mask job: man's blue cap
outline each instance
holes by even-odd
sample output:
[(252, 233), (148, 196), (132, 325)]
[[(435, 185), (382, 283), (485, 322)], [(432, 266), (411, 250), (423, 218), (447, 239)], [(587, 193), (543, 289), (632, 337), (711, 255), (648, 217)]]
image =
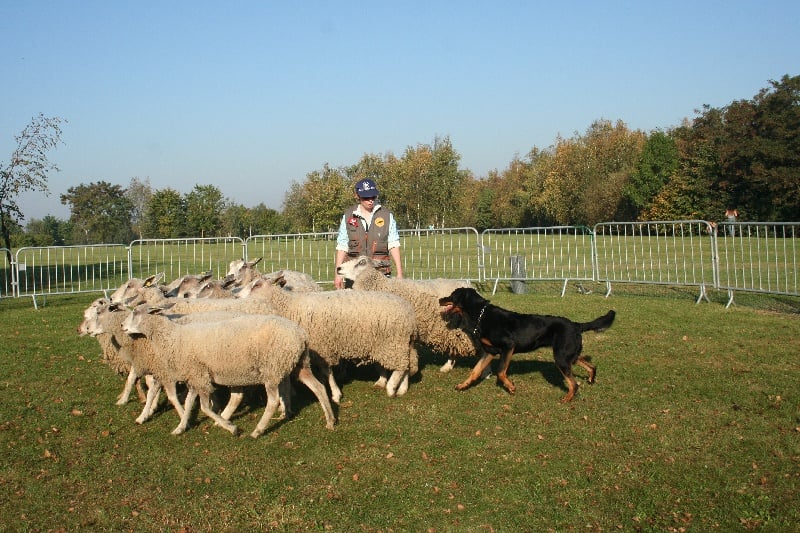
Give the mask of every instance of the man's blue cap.
[(370, 198), (378, 196), (379, 194), (376, 184), (373, 180), (369, 179), (362, 179), (356, 183), (355, 191), (358, 196), (362, 198)]

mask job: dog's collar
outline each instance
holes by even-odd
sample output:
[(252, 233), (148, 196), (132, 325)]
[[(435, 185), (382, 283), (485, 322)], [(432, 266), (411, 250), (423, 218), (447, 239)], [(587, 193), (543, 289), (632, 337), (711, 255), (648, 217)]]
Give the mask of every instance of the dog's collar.
[(487, 302), (487, 304), (483, 306), (480, 313), (473, 331), (473, 336), (477, 336), (480, 325), (480, 323), (484, 315), (485, 309), (487, 308), (488, 304)]

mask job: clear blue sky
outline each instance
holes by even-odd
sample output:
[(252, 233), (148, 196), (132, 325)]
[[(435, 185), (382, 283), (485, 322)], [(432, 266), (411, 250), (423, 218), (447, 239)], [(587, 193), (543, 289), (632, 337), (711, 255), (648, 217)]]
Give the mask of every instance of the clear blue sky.
[(356, 163), (364, 153), (402, 155), (406, 147), (431, 143), (436, 136), (448, 136), (466, 168), (483, 178), (490, 169), (504, 170), (515, 156), (552, 145), (557, 136), (570, 137), (598, 119), (623, 120), (630, 128), (646, 130), (676, 126), (704, 104), (720, 107), (738, 99), (750, 99), (772, 79), (800, 74), (800, 1), (559, 2), (517, 1), (471, 2), (231, 1), (153, 2), (0, 0), (0, 107), (0, 161), (8, 162), (17, 135), (38, 113), (65, 118), (62, 144), (50, 157), (62, 170), (50, 176), (50, 198), (38, 193), (19, 197), (27, 220), (51, 214), (64, 219), (70, 214), (58, 197), (71, 186), (103, 180), (126, 187), (132, 177), (148, 178), (154, 190), (170, 187), (186, 194), (197, 184), (217, 186), (225, 196), (250, 208), (261, 202), (278, 210), (291, 183), (328, 164), (333, 167)]

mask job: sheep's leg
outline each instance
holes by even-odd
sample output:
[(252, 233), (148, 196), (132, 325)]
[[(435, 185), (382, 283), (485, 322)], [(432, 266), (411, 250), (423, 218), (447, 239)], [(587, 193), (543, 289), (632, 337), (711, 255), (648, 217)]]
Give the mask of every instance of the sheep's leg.
[(236, 388), (231, 388), (229, 400), (225, 408), (220, 414), (221, 417), (226, 420), (230, 420), (233, 414), (241, 403), (244, 396), (244, 389), (239, 387), (234, 387)]
[(394, 397), (398, 391), (398, 387), (404, 378), (408, 376), (408, 371), (395, 370), (391, 375), (386, 385), (386, 392), (389, 397)]
[(161, 385), (159, 381), (148, 375), (148, 389), (145, 404), (140, 415), (136, 420), (136, 423), (141, 424), (150, 419), (155, 411), (160, 393), (161, 389)]
[(286, 376), (281, 382), (279, 386), (279, 411), (282, 415), (279, 417), (287, 419), (294, 415), (291, 407), (292, 385), (289, 376)]
[(400, 396), (404, 395), (407, 391), (409, 386), (409, 373), (405, 371), (403, 379), (400, 382), (397, 391), (397, 395)]
[(173, 406), (180, 417), (183, 417), (184, 413), (187, 409), (186, 405), (190, 411), (194, 401), (194, 396), (191, 400), (187, 392), (184, 405), (179, 401), (176, 388), (176, 382), (172, 381), (169, 381), (162, 384), (163, 388), (168, 399)]
[(339, 404), (342, 397), (342, 392), (337, 383), (336, 382), (331, 366), (324, 362), (319, 363), (319, 368), (322, 373), (324, 378), (326, 378), (331, 394), (331, 399), (334, 403)]
[[(383, 388), (387, 387), (387, 383), (389, 375), (389, 371), (381, 367), (379, 379), (375, 382), (374, 387), (377, 388)], [(392, 394), (389, 395), (392, 396)]]
[(310, 389), (317, 398), (322, 408), (326, 421), (326, 428), (333, 429), (335, 422), (335, 417), (324, 385), (322, 385), (308, 368), (301, 368), (297, 378)]
[(126, 380), (122, 393), (118, 396), (118, 400), (116, 401), (116, 405), (124, 405), (128, 403), (130, 395), (138, 378), (139, 377), (135, 368), (132, 365)]
[(267, 396), (267, 403), (263, 414), (257, 426), (250, 435), (251, 437), (256, 438), (260, 436), (266, 429), (271, 419), (278, 407), (280, 402), (278, 386), (270, 383), (265, 383), (265, 387)]
[[(189, 387), (187, 393), (179, 425), (171, 432), (174, 436), (182, 433), (187, 429), (190, 415), (197, 393), (192, 387)], [(177, 397), (175, 397), (176, 403), (177, 401)]]
[(440, 367), (440, 372), (445, 373), (449, 372), (450, 371), (454, 368), (455, 363), (455, 359), (448, 359), (448, 361)]
[(199, 393), (200, 401), (200, 407), (203, 413), (204, 413), (210, 418), (214, 420), (215, 424), (220, 426), (232, 433), (234, 435), (238, 435), (239, 431), (236, 425), (223, 418), (212, 409), (209, 394), (205, 392)]
[(140, 379), (136, 381), (136, 386), (135, 386), (137, 394), (137, 399), (138, 397), (139, 401), (143, 403), (146, 399), (146, 391), (144, 391), (142, 384), (141, 379)]

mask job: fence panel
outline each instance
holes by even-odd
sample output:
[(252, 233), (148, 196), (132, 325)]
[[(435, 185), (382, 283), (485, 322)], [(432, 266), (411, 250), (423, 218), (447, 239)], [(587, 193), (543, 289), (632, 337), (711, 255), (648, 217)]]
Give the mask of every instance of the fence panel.
[(402, 258), (404, 277), (415, 279), (448, 278), (475, 281), (481, 280), (482, 256), (477, 229), (465, 227), (461, 228), (428, 229), (412, 230), (399, 230), (401, 241)]
[(225, 277), (230, 261), (246, 257), (244, 241), (237, 237), (212, 237), (210, 238), (149, 239), (134, 240), (129, 246), (128, 261), (130, 277), (144, 278), (163, 271), (168, 282), (188, 274), (198, 274), (210, 270), (215, 278)]
[(16, 271), (14, 267), (12, 252), (6, 248), (0, 248), (0, 254), (2, 254), (2, 258), (0, 261), (0, 298), (14, 297), (16, 293), (15, 275)]
[(611, 282), (657, 284), (700, 287), (700, 298), (705, 297), (705, 288), (715, 285), (715, 261), (713, 229), (709, 222), (696, 220), (680, 221), (662, 221), (627, 223), (600, 223), (594, 226), (596, 257), (597, 281), (607, 283), (610, 289)]
[(319, 283), (332, 283), (334, 278), (335, 250), (336, 232), (322, 232), (318, 233), (308, 233), (269, 235), (258, 235), (249, 237), (246, 242), (247, 260), (262, 259), (258, 266), (259, 270), (265, 273), (286, 269), (306, 273)]
[(593, 235), (590, 229), (584, 226), (556, 226), (544, 227), (490, 229), (484, 230), (481, 235), (482, 248), (484, 259), (486, 280), (495, 280), (495, 288), (499, 281), (563, 281), (565, 287), (568, 280), (583, 280), (588, 281), (594, 279), (593, 246)]
[(36, 297), (52, 295), (91, 292), (106, 292), (114, 289), (127, 279), (127, 253), (124, 245), (112, 244), (101, 244), (97, 245), (87, 245), (19, 248), (16, 253), (17, 296), (31, 296), (36, 306)]
[(781, 223), (745, 222), (743, 223), (720, 223), (717, 229), (717, 242), (719, 278), (718, 287), (729, 291), (731, 298), (733, 291), (746, 291), (779, 294), (796, 296), (800, 295), (800, 282), (798, 278), (798, 269), (800, 265), (800, 223)]

